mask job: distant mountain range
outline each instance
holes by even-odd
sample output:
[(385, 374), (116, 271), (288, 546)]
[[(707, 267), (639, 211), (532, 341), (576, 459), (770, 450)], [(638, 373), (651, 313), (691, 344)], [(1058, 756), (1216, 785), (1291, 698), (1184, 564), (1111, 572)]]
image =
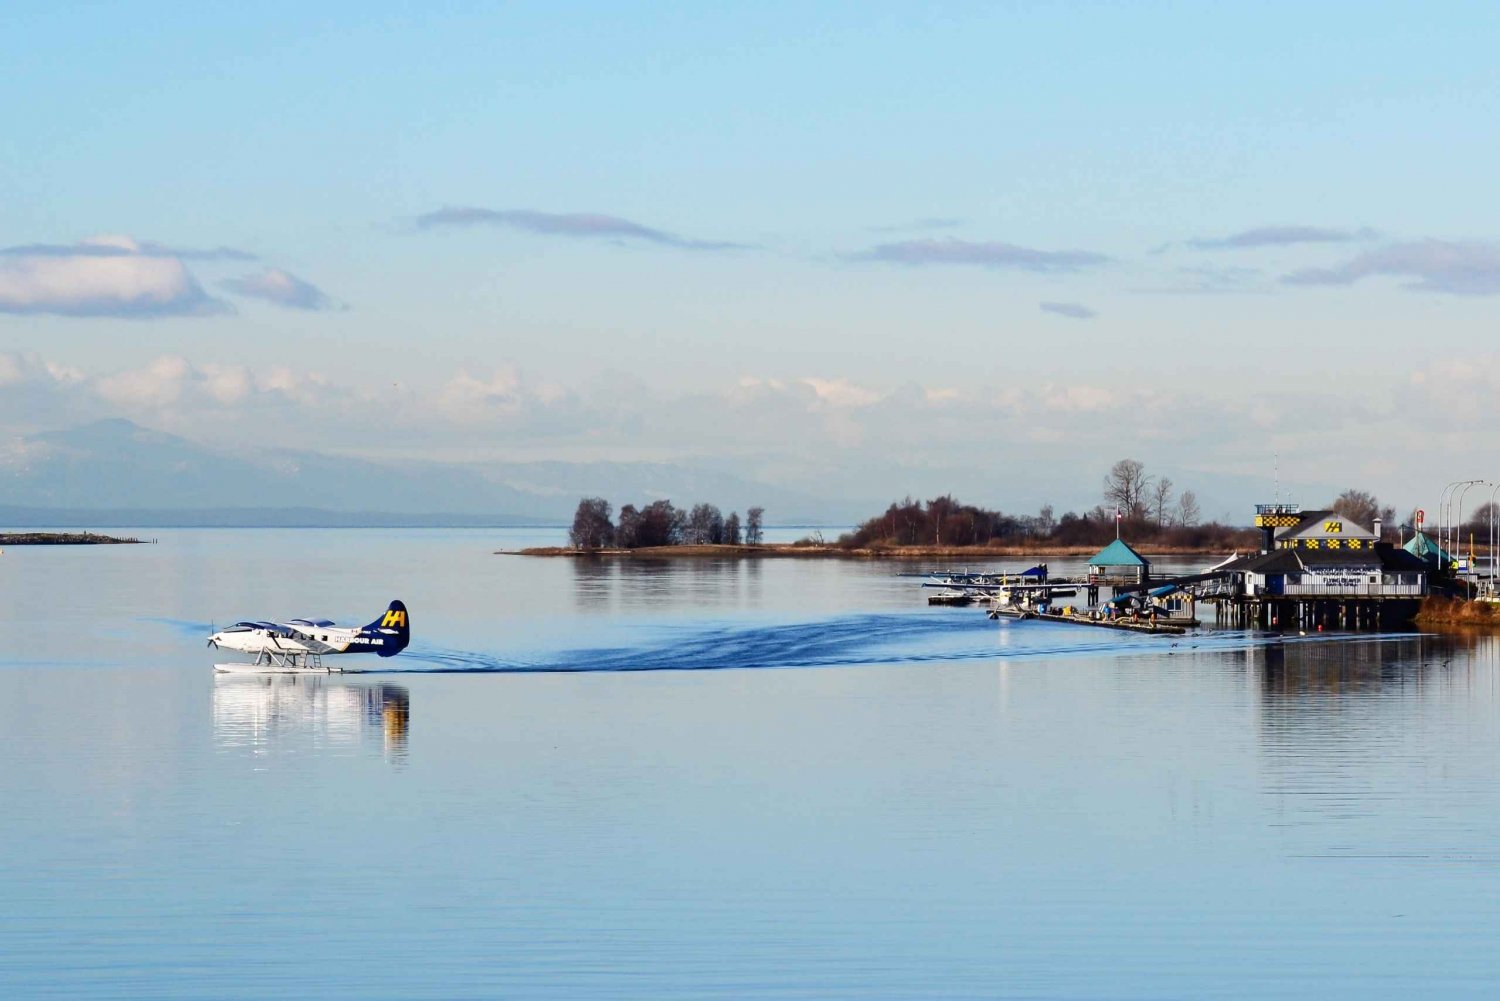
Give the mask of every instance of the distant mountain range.
[(0, 524), (18, 526), (419, 526), (507, 526), (569, 523), (580, 496), (603, 496), (616, 506), (667, 498), (679, 506), (708, 501), (727, 511), (763, 506), (768, 524), (847, 524), (869, 515), (869, 501), (820, 498), (697, 467), (668, 463), (560, 462), (494, 463), (388, 462), (285, 449), (217, 449), (117, 418), (15, 439), (0, 445)]

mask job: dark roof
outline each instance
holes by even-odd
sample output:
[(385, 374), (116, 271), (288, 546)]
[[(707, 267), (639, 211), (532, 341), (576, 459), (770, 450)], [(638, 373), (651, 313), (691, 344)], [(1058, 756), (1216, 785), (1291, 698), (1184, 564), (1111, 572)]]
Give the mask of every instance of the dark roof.
[(1413, 572), (1426, 571), (1428, 564), (1411, 553), (1386, 543), (1377, 543), (1372, 549), (1352, 550), (1324, 550), (1278, 549), (1267, 553), (1253, 554), (1227, 565), (1223, 569), (1241, 572), (1270, 573), (1297, 572), (1303, 568), (1372, 567), (1378, 565), (1382, 571)]
[(1137, 566), (1144, 567), (1149, 566), (1149, 562), (1131, 547), (1122, 540), (1116, 539), (1089, 560), (1089, 566)]
[(1400, 547), (1396, 547), (1386, 543), (1377, 543), (1376, 550), (1381, 557), (1382, 569), (1394, 571), (1425, 571), (1429, 569), (1428, 563), (1421, 558)]

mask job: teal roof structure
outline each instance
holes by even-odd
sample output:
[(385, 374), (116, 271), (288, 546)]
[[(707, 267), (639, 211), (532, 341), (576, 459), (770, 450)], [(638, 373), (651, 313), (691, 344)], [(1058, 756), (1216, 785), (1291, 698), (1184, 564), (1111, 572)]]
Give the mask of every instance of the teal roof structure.
[(1090, 566), (1100, 566), (1113, 567), (1118, 566), (1149, 567), (1149, 562), (1121, 539), (1116, 539), (1088, 561)]
[(1444, 550), (1426, 534), (1419, 531), (1413, 537), (1403, 548), (1408, 552), (1440, 568), (1451, 566), (1454, 558)]

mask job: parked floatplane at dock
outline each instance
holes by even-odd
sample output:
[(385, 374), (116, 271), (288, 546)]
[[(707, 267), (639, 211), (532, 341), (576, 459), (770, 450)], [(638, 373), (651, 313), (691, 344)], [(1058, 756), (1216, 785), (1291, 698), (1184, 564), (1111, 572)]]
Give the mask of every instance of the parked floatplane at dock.
[[(953, 605), (982, 604), (990, 619), (1036, 619), (1132, 631), (1179, 634), (1199, 623), (1193, 613), (1192, 596), (1178, 580), (1161, 580), (1147, 592), (1140, 582), (1146, 580), (1146, 561), (1123, 543), (1116, 542), (1092, 562), (1087, 577), (1052, 578), (1045, 563), (1016, 574), (961, 571), (931, 572), (922, 586), (941, 589), (927, 597), (930, 605)], [(1081, 591), (1088, 599), (1085, 610), (1062, 604), (1060, 599), (1076, 597)], [(1140, 570), (1131, 575), (1121, 572), (1126, 558), (1136, 561)], [(1107, 580), (1114, 596), (1100, 603), (1100, 587)]]
[(939, 572), (928, 574), (922, 587), (943, 589), (928, 596), (928, 605), (962, 606), (979, 602), (993, 605), (997, 595), (1006, 595), (1002, 603), (1008, 604), (1012, 599), (1019, 600), (1023, 596), (1045, 600), (1057, 597), (1071, 597), (1077, 594), (1076, 583), (1068, 581), (1049, 583), (1046, 564), (1040, 564), (1018, 574), (955, 572)]
[(407, 647), (410, 637), (409, 614), (404, 604), (398, 600), (391, 602), (381, 617), (363, 627), (342, 627), (326, 619), (298, 618), (283, 622), (243, 621), (213, 633), (208, 639), (208, 647), (256, 655), (252, 662), (218, 663), (213, 666), (218, 673), (267, 673), (343, 673), (343, 668), (323, 665), (322, 657), (350, 653), (374, 653), (381, 657), (395, 656)]

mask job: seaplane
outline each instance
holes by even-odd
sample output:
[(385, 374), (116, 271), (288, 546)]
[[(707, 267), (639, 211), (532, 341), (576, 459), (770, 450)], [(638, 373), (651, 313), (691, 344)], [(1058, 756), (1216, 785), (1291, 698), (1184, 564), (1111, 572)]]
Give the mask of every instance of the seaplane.
[(207, 647), (256, 655), (252, 662), (216, 663), (215, 672), (250, 674), (310, 674), (345, 673), (342, 667), (324, 666), (322, 657), (350, 653), (374, 653), (381, 657), (395, 656), (408, 646), (410, 635), (409, 614), (403, 602), (394, 600), (381, 617), (363, 627), (342, 627), (326, 619), (296, 618), (284, 622), (242, 621), (215, 632), (208, 638)]

